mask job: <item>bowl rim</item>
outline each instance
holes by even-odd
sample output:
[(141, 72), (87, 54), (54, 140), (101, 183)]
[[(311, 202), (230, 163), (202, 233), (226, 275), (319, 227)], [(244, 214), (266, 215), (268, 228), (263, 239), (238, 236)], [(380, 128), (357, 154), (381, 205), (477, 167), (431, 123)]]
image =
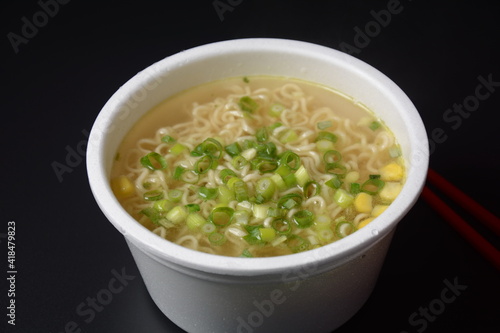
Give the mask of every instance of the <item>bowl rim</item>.
[[(408, 124), (412, 124), (409, 135), (409, 140), (412, 147), (418, 147), (409, 158), (407, 179), (400, 194), (384, 213), (376, 219), (376, 223), (371, 223), (347, 237), (324, 246), (303, 252), (284, 256), (260, 258), (238, 258), (209, 254), (189, 249), (165, 240), (144, 227), (128, 214), (113, 195), (105, 167), (105, 145), (109, 137), (105, 135), (102, 141), (96, 131), (117, 116), (118, 110), (117, 106), (126, 96), (130, 97), (133, 92), (150, 78), (138, 73), (117, 90), (99, 112), (91, 130), (87, 152), (87, 171), (91, 190), (98, 205), (106, 217), (126, 238), (143, 251), (161, 261), (163, 264), (185, 269), (225, 275), (252, 276), (281, 273), (309, 265), (317, 268), (323, 265), (338, 265), (365, 251), (392, 231), (399, 221), (411, 208), (417, 200), (425, 181), (429, 157), (426, 131), (418, 111), (404, 92), (388, 77), (370, 65), (350, 55), (328, 47), (296, 40), (271, 38), (247, 38), (221, 41), (195, 47), (167, 57), (146, 68), (144, 71), (153, 68), (155, 73), (163, 73), (166, 69), (222, 55), (232, 55), (244, 52), (273, 52), (299, 54), (315, 59), (322, 58), (348, 68), (352, 71), (362, 72), (366, 79), (375, 82), (405, 111), (402, 116)], [(412, 168), (412, 158), (417, 158), (419, 168)]]

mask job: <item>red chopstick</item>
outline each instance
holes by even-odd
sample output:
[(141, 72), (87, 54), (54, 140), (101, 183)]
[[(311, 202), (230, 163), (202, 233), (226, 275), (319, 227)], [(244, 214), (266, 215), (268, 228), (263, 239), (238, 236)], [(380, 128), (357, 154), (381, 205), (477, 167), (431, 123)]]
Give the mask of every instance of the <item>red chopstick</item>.
[[(474, 229), (459, 215), (425, 185), (421, 195), (430, 206), (434, 209), (463, 237), (484, 257), (500, 271), (500, 251), (498, 250)], [(500, 219), (488, 211), (483, 207), (433, 170), (429, 169), (427, 179), (427, 181), (435, 186), (450, 198), (482, 222), (486, 226), (500, 236)]]

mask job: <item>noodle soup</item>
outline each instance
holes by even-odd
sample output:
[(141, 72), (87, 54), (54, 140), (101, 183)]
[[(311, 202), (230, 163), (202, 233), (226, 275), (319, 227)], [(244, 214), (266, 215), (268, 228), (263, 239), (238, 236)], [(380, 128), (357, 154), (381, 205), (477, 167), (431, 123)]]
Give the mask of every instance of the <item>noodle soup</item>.
[(371, 222), (393, 202), (401, 190), (405, 177), (405, 168), (398, 143), (383, 121), (359, 103), (336, 91), (316, 84), (285, 78), (257, 76), (232, 78), (199, 86), (167, 99), (145, 115), (128, 133), (117, 152), (111, 175), (112, 189), (123, 207), (140, 223), (161, 237), (185, 247), (204, 252), (226, 256), (261, 257), (285, 255), (304, 251), (328, 244), (347, 236)]

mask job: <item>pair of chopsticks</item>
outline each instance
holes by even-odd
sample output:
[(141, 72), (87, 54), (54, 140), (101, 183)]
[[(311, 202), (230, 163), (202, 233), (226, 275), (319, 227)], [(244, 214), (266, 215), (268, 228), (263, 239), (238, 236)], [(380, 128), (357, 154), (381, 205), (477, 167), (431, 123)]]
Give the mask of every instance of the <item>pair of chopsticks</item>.
[[(500, 271), (500, 252), (479, 233), (470, 226), (464, 219), (433, 192), (428, 186), (424, 186), (421, 196), (434, 209), (467, 241), (485, 258)], [(487, 210), (474, 200), (433, 170), (429, 168), (427, 178), (427, 182), (433, 185), (461, 207), (472, 215), (485, 226), (495, 233), (496, 235), (500, 236), (500, 219)]]

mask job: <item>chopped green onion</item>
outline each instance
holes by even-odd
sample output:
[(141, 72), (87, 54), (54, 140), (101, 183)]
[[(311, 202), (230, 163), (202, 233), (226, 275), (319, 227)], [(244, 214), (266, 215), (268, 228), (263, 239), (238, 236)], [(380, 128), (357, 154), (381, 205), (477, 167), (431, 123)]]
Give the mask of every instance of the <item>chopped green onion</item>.
[(282, 154), (282, 155), (280, 159), (280, 165), (284, 165), (288, 166), (291, 170), (297, 170), (301, 165), (300, 157), (295, 153), (291, 151), (287, 151)]
[(264, 178), (259, 179), (256, 184), (256, 188), (255, 189), (257, 194), (261, 195), (264, 199), (265, 201), (269, 201), (273, 196), (276, 190), (276, 186), (274, 182), (273, 182), (271, 178), (264, 177)]
[(244, 249), (246, 250), (243, 250), (241, 255), (239, 256), (242, 257), (247, 258), (251, 258), (254, 256), (250, 253), (249, 249)]
[(267, 216), (270, 217), (282, 217), (284, 215), (284, 211), (282, 209), (275, 207), (269, 207), (267, 212)]
[(330, 229), (322, 229), (317, 232), (317, 234), (319, 239), (323, 241), (328, 242), (332, 240), (334, 235), (333, 231)]
[(233, 191), (231, 190), (226, 186), (222, 185), (217, 188), (218, 192), (218, 197), (217, 195), (218, 201), (219, 202), (225, 204), (227, 204), (232, 201), (235, 200), (235, 196)]
[(207, 222), (201, 226), (201, 231), (205, 234), (210, 234), (216, 231), (216, 227), (213, 223)]
[(306, 168), (302, 165), (301, 165), (294, 174), (298, 185), (302, 187), (304, 187), (307, 182), (310, 181), (310, 177), (308, 172)]
[(325, 168), (325, 172), (330, 174), (334, 174), (338, 176), (339, 177), (344, 177), (347, 171), (347, 168), (342, 164), (338, 162), (334, 163), (326, 163)]
[(271, 124), (268, 128), (271, 133), (277, 128), (283, 126), (283, 124), (279, 122), (274, 122), (276, 123)]
[(225, 243), (226, 242), (226, 238), (223, 233), (214, 232), (210, 234), (209, 233), (208, 239), (212, 245), (221, 245)]
[(292, 219), (295, 223), (296, 223), (297, 227), (302, 228), (302, 229), (310, 227), (313, 223), (314, 219), (314, 215), (311, 211), (307, 210), (301, 210), (293, 214)]
[(143, 198), (148, 201), (155, 201), (163, 199), (164, 195), (163, 191), (159, 190), (154, 190), (146, 192), (143, 194)]
[(324, 153), (323, 158), (324, 162), (327, 164), (333, 163), (337, 163), (341, 161), (342, 160), (342, 156), (340, 152), (336, 150), (329, 150)]
[(216, 226), (219, 227), (223, 227), (231, 223), (232, 218), (235, 210), (229, 207), (217, 207), (212, 210), (213, 211), (209, 214), (208, 221), (212, 223)]
[(156, 210), (161, 213), (162, 212), (166, 212), (173, 208), (174, 206), (174, 204), (170, 201), (166, 199), (162, 199), (164, 200), (159, 200), (154, 202), (153, 207)]
[(267, 205), (258, 204), (254, 204), (252, 207), (252, 211), (253, 215), (256, 219), (261, 220), (265, 219), (267, 217), (268, 207)]
[(391, 158), (393, 158), (400, 157), (402, 154), (401, 149), (397, 146), (393, 146), (389, 148), (389, 154)]
[(346, 191), (343, 189), (337, 189), (333, 197), (333, 200), (342, 208), (346, 208), (350, 205), (351, 205), (354, 199), (354, 197)]
[(281, 218), (277, 218), (272, 221), (271, 226), (275, 229), (277, 233), (281, 235), (285, 234), (289, 234), (292, 230), (292, 226), (288, 220)]
[(185, 205), (185, 206), (189, 213), (192, 213), (200, 211), (200, 206), (197, 204), (189, 204)]
[(144, 182), (142, 185), (144, 189), (149, 189), (151, 188), (153, 184), (150, 182)]
[(322, 121), (317, 123), (317, 127), (319, 130), (323, 130), (332, 126), (332, 121), (328, 120), (324, 121)]
[(264, 158), (275, 159), (277, 154), (277, 148), (274, 142), (269, 142), (265, 143), (259, 143), (256, 147), (257, 152), (257, 156)]
[(234, 212), (233, 217), (233, 223), (239, 224), (242, 225), (247, 225), (249, 221), (250, 217), (250, 212), (245, 210), (238, 210)]
[(155, 225), (160, 226), (160, 220), (163, 218), (160, 212), (157, 210), (151, 207), (147, 207), (149, 208), (142, 209), (139, 213), (143, 214), (149, 218)]
[(242, 150), (240, 145), (236, 142), (234, 142), (224, 148), (227, 153), (232, 157), (234, 157), (240, 154)]
[(297, 140), (298, 138), (298, 136), (295, 130), (291, 129), (289, 129), (280, 133), (279, 141), (283, 144), (285, 144), (293, 142)]
[(164, 157), (159, 154), (155, 152), (151, 152), (146, 155), (140, 159), (140, 161), (141, 165), (152, 171), (165, 169), (167, 167), (167, 163)]
[(271, 105), (269, 111), (269, 115), (273, 116), (274, 117), (279, 117), (284, 110), (285, 110), (285, 106), (279, 103), (275, 103)]
[(209, 155), (204, 155), (197, 160), (194, 166), (194, 170), (193, 171), (198, 174), (205, 174), (210, 169), (213, 167), (214, 161), (213, 157)]
[(367, 193), (371, 195), (375, 195), (376, 194), (384, 187), (385, 183), (385, 182), (380, 179), (373, 179), (371, 178), (367, 180), (361, 185), (361, 191)]
[(235, 194), (235, 199), (239, 202), (250, 199), (249, 198), (248, 189), (246, 184), (243, 180), (237, 179), (238, 180), (233, 183), (232, 187)]
[(161, 138), (161, 140), (162, 142), (167, 143), (175, 143), (176, 141), (176, 139), (169, 135), (166, 135)]
[(170, 221), (175, 224), (179, 224), (185, 221), (188, 215), (187, 209), (183, 206), (176, 206), (167, 213), (165, 217)]
[(233, 177), (237, 177), (237, 174), (233, 171), (229, 169), (224, 169), (220, 171), (219, 176), (219, 177), (224, 184), (227, 184), (228, 180)]
[(243, 77), (243, 82), (248, 83), (250, 82), (248, 78), (249, 77), (244, 76), (246, 77)]
[(219, 191), (215, 188), (200, 187), (198, 190), (198, 195), (201, 199), (208, 200), (212, 200), (216, 198), (217, 198), (218, 192)]
[(182, 190), (178, 189), (173, 189), (169, 191), (168, 192), (168, 199), (172, 202), (176, 203), (180, 201), (182, 198), (183, 194), (184, 194)]
[(325, 186), (326, 185), (334, 189), (337, 189), (341, 187), (343, 183), (340, 179), (338, 175), (334, 174), (332, 179), (329, 180), (325, 182)]
[(358, 183), (354, 182), (350, 184), (350, 193), (354, 195), (355, 195), (361, 192), (361, 185)]
[(253, 169), (258, 169), (261, 174), (275, 171), (278, 167), (278, 163), (276, 160), (260, 158), (256, 158), (252, 162)]
[(372, 121), (374, 122), (370, 123), (369, 128), (373, 131), (374, 131), (381, 127), (381, 124), (377, 121)]
[(177, 166), (174, 171), (173, 178), (176, 180), (181, 180), (183, 174), (186, 170), (187, 169), (181, 166)]
[(240, 170), (244, 168), (249, 163), (247, 159), (244, 157), (240, 155), (235, 157), (234, 157), (231, 162), (232, 165), (235, 169)]
[(315, 141), (317, 142), (321, 140), (326, 140), (330, 141), (334, 143), (337, 141), (337, 136), (334, 134), (330, 132), (324, 131), (319, 131)]
[(317, 215), (315, 221), (315, 228), (318, 230), (325, 229), (329, 229), (331, 226), (331, 219), (329, 216), (325, 215)]
[(190, 212), (187, 217), (186, 221), (186, 225), (187, 225), (189, 229), (194, 230), (201, 228), (205, 223), (206, 225), (206, 220), (198, 213), (194, 212)]
[(187, 149), (187, 147), (179, 143), (176, 143), (171, 147), (169, 151), (171, 154), (178, 155), (180, 154)]
[(316, 141), (316, 147), (318, 150), (318, 151), (323, 153), (329, 150), (333, 150), (334, 148), (334, 144), (332, 141), (323, 139), (321, 140)]
[(282, 177), (285, 184), (287, 188), (291, 188), (297, 185), (297, 180), (295, 174), (289, 174), (289, 175)]
[(257, 130), (255, 135), (258, 142), (263, 142), (267, 141), (269, 137), (269, 133), (267, 131), (266, 127), (262, 127)]
[(279, 174), (275, 173), (270, 177), (276, 185), (279, 190), (283, 190), (286, 189), (286, 185), (283, 179)]
[(341, 221), (337, 223), (335, 229), (335, 233), (337, 237), (342, 238), (353, 233), (356, 229), (354, 225), (350, 222), (345, 221)]
[(369, 177), (369, 179), (380, 179), (381, 175), (379, 174), (370, 174)]
[(320, 192), (320, 186), (318, 182), (314, 181), (308, 181), (303, 187), (303, 191), (305, 198), (309, 198), (318, 195)]
[(309, 249), (310, 243), (306, 240), (299, 236), (294, 234), (287, 236), (287, 240), (286, 243), (289, 248), (295, 253), (302, 252)]
[(276, 235), (276, 231), (272, 228), (259, 228), (260, 235), (260, 239), (265, 242), (269, 242), (275, 239)]
[(220, 142), (217, 140), (213, 138), (209, 138), (205, 140), (204, 140), (202, 144), (201, 145), (201, 149), (204, 154), (209, 155), (217, 159), (221, 157), (223, 152), (223, 148)]
[(252, 113), (258, 109), (259, 108), (259, 104), (249, 96), (243, 96), (239, 101), (239, 103), (238, 103), (242, 111), (246, 111), (247, 112)]
[(280, 208), (285, 209), (289, 209), (300, 206), (302, 203), (303, 199), (301, 195), (294, 193), (290, 193), (280, 198), (277, 203), (277, 207)]
[(262, 244), (263, 242), (260, 237), (260, 232), (259, 230), (260, 226), (247, 225), (246, 224), (245, 229), (249, 234), (243, 237), (244, 240), (248, 243), (252, 245), (258, 244)]

